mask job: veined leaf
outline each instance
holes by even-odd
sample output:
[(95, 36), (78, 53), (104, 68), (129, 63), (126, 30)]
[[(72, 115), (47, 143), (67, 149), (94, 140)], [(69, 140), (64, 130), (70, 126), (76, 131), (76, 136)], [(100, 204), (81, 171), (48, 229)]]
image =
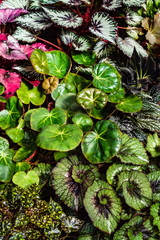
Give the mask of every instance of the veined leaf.
[(78, 231), (84, 222), (84, 221), (81, 220), (73, 216), (69, 216), (67, 217), (62, 219), (62, 229), (67, 233), (75, 232)]
[(34, 170), (31, 170), (27, 172), (27, 174), (23, 171), (18, 172), (14, 175), (12, 180), (14, 184), (15, 184), (21, 187), (21, 188), (25, 188), (24, 189), (31, 185), (35, 183), (38, 185), (39, 181), (39, 178), (37, 174)]
[(153, 223), (153, 224), (157, 226), (160, 232), (160, 203), (155, 203), (157, 204), (154, 204), (151, 206), (150, 213), (153, 218), (154, 218)]
[(41, 9), (41, 0), (30, 0), (30, 7), (29, 8), (34, 10), (38, 10)]
[(124, 4), (129, 7), (137, 6), (141, 6), (141, 4), (142, 4), (146, 1), (144, 0), (123, 0), (123, 4)]
[(148, 55), (146, 51), (141, 45), (132, 38), (128, 37), (123, 40), (121, 37), (117, 37), (117, 39), (116, 39), (119, 49), (123, 51), (122, 52), (128, 56), (128, 57), (132, 57), (132, 56), (134, 49), (135, 48), (138, 54), (139, 54), (143, 57), (147, 57)]
[(62, 26), (63, 27), (70, 28), (74, 27), (72, 28), (78, 28), (76, 27), (81, 26), (83, 19), (84, 18), (80, 17), (76, 14), (70, 10), (59, 10), (51, 9), (44, 7), (43, 8), (46, 13), (51, 19), (52, 21), (58, 25)]
[(152, 191), (149, 180), (148, 179), (144, 174), (138, 171), (134, 171), (132, 170), (130, 171), (126, 171), (122, 172), (119, 176), (119, 180), (117, 190), (121, 187), (122, 187), (123, 193), (123, 195), (127, 204), (131, 207), (137, 210), (140, 210), (149, 206), (151, 202), (152, 198)]
[(63, 29), (60, 36), (62, 41), (65, 45), (69, 45), (71, 44), (76, 40), (77, 40), (78, 37), (74, 32), (65, 30)]
[(140, 111), (142, 107), (142, 102), (140, 98), (138, 96), (130, 95), (131, 96), (124, 97), (121, 102), (116, 105), (116, 108), (121, 111), (124, 112), (128, 113), (132, 113)]
[(156, 131), (160, 132), (160, 123), (159, 119), (148, 118), (142, 117), (138, 117), (136, 118), (135, 118), (137, 126), (143, 129), (149, 129), (149, 130), (154, 132)]
[(49, 74), (49, 69), (47, 57), (45, 53), (46, 52), (44, 52), (40, 49), (36, 49), (31, 53), (30, 60), (33, 66), (38, 73), (47, 74)]
[(9, 8), (14, 9), (18, 8), (23, 9), (28, 9), (30, 2), (29, 0), (13, 0), (15, 1), (9, 0), (6, 0), (2, 1), (2, 2), (0, 6), (0, 9), (4, 9)]
[(160, 202), (160, 171), (158, 170), (159, 171), (155, 171), (148, 174), (147, 177), (149, 179), (153, 193), (153, 201), (156, 202), (158, 202), (156, 201)]
[(123, 99), (125, 95), (125, 89), (121, 87), (118, 89), (118, 91), (110, 93), (108, 96), (108, 101), (114, 103), (120, 103)]
[(24, 132), (23, 128), (25, 124), (23, 119), (22, 118), (19, 122), (18, 126), (15, 128), (10, 128), (6, 130), (6, 134), (10, 137), (13, 142), (16, 143), (20, 142), (23, 138), (24, 136)]
[(91, 46), (90, 42), (88, 38), (83, 36), (77, 36), (77, 40), (76, 38), (73, 42), (73, 47), (76, 49), (74, 50), (81, 51), (87, 51)]
[(142, 144), (138, 139), (134, 138), (130, 138), (127, 134), (123, 134), (122, 137), (122, 144), (120, 150), (117, 155), (121, 160), (122, 162), (127, 163), (138, 165), (144, 165), (148, 164), (149, 161), (145, 149)]
[(87, 189), (84, 200), (84, 205), (87, 212), (92, 221), (94, 226), (107, 233), (110, 234), (114, 231), (117, 226), (118, 221), (120, 220), (121, 208), (121, 204), (120, 200), (110, 185), (104, 181), (98, 180), (100, 181), (94, 181), (94, 183)]
[(91, 23), (91, 27), (89, 27), (90, 32), (94, 34), (99, 37), (109, 41), (113, 43), (115, 43), (115, 40), (114, 40), (117, 35), (117, 31), (116, 33), (117, 27), (116, 23), (107, 13), (103, 12), (96, 12), (92, 17)]
[(90, 131), (93, 125), (93, 121), (92, 120), (87, 114), (81, 113), (76, 113), (73, 117), (72, 119), (73, 123), (74, 123), (81, 128), (83, 132), (85, 132)]
[(142, 99), (142, 103), (143, 103), (142, 109), (140, 113), (141, 113), (146, 117), (151, 117), (151, 118), (153, 117), (160, 118), (160, 106), (157, 104), (151, 101), (146, 99)]
[(40, 11), (41, 12), (31, 12), (22, 16), (18, 17), (16, 20), (16, 22), (22, 26), (23, 27), (24, 27), (35, 30), (36, 31), (43, 30), (49, 27), (53, 24), (46, 14), (44, 12)]
[(81, 64), (87, 67), (92, 66), (95, 64), (96, 60), (96, 54), (94, 52), (90, 51), (81, 52), (77, 51), (72, 51), (72, 56), (73, 60), (79, 64)]
[(82, 1), (80, 0), (61, 0), (61, 2), (62, 2), (69, 5), (73, 5), (77, 6), (82, 4)]
[(131, 10), (130, 9), (127, 13), (126, 17), (126, 21), (128, 25), (135, 26), (140, 24), (143, 18), (143, 17), (138, 14), (138, 13)]
[(107, 57), (108, 55), (108, 44), (105, 42), (100, 40), (100, 41), (97, 42), (94, 47), (93, 50), (96, 54), (96, 55), (98, 58)]
[(103, 4), (102, 7), (109, 11), (113, 11), (118, 8), (121, 7), (122, 0), (103, 0)]
[(22, 40), (20, 41), (31, 43), (36, 41), (36, 35), (35, 37), (32, 33), (25, 29), (18, 26), (16, 30), (12, 36), (18, 40)]
[(160, 138), (159, 138), (157, 133), (156, 133), (153, 135), (149, 134), (148, 139), (147, 137), (147, 141), (146, 150), (150, 152), (152, 156), (152, 157), (156, 157), (160, 156)]

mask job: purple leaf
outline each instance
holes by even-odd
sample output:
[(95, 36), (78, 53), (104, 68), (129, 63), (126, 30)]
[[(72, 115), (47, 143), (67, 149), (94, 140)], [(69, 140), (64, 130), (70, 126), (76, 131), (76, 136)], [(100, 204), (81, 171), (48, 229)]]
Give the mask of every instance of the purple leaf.
[(0, 84), (1, 82), (4, 86), (6, 90), (5, 90), (4, 94), (12, 94), (16, 92), (18, 88), (19, 89), (21, 85), (21, 79), (19, 75), (17, 73), (4, 70), (5, 69), (0, 69)]
[(14, 22), (15, 18), (19, 16), (20, 14), (24, 13), (28, 13), (28, 11), (23, 9), (11, 9), (7, 8), (5, 9), (0, 9), (0, 24), (3, 24), (4, 25), (8, 22)]

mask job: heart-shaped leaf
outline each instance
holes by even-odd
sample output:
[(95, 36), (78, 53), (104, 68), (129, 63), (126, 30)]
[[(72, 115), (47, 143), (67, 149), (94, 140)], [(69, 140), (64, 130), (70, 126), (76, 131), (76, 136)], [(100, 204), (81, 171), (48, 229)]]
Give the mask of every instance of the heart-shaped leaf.
[(73, 60), (79, 64), (81, 64), (87, 67), (90, 66), (94, 65), (96, 61), (96, 55), (95, 53), (91, 51), (81, 52), (77, 51), (73, 51), (72, 54), (72, 56)]
[(80, 144), (83, 134), (82, 130), (76, 125), (74, 124), (67, 124), (63, 126), (60, 126), (56, 124), (55, 124), (44, 127), (42, 130), (39, 134), (37, 138), (37, 146), (41, 147), (41, 148), (49, 150), (62, 151), (67, 151), (71, 150), (75, 148)]
[[(51, 98), (52, 96), (53, 100), (57, 100), (58, 97), (64, 94), (68, 93), (72, 93), (73, 92), (69, 90), (68, 89), (65, 83), (61, 83), (63, 84), (59, 84), (56, 89), (53, 90), (51, 94)], [(77, 93), (75, 91), (73, 93)]]
[(32, 113), (30, 121), (31, 123), (31, 128), (36, 131), (39, 131), (44, 127), (48, 125), (55, 124), (62, 125), (66, 123), (67, 119), (67, 115), (65, 111), (59, 108), (55, 108), (51, 110), (51, 112), (44, 108), (39, 108)]
[(15, 172), (24, 171), (28, 170), (32, 167), (31, 166), (28, 162), (24, 161), (25, 162), (17, 162), (15, 166)]
[(140, 98), (136, 96), (132, 95), (131, 95), (129, 96), (128, 96), (124, 98), (123, 99), (120, 103), (116, 105), (116, 108), (121, 111), (124, 112), (129, 113), (133, 113), (141, 110), (142, 106), (142, 102)]
[(42, 91), (37, 87), (32, 88), (27, 84), (22, 82), (21, 85), (21, 87), (17, 90), (17, 94), (20, 100), (25, 104), (29, 104), (31, 102), (33, 104), (38, 106), (43, 104), (46, 98), (46, 95), (42, 93)]
[(105, 93), (98, 89), (92, 88), (87, 88), (83, 90), (77, 94), (77, 98), (76, 99), (79, 104), (85, 109), (90, 109), (94, 107), (98, 108), (102, 108), (106, 105), (107, 101), (107, 97), (106, 93)]
[(47, 74), (49, 73), (48, 64), (47, 57), (45, 53), (46, 52), (44, 52), (40, 49), (36, 49), (31, 53), (30, 60), (33, 66), (38, 73)]
[(111, 65), (107, 63), (100, 63), (96, 65), (93, 70), (93, 85), (97, 88), (107, 93), (115, 92), (116, 91), (120, 88), (121, 78), (120, 74), (117, 72), (116, 68)]
[(39, 178), (37, 174), (34, 170), (29, 170), (27, 174), (23, 171), (18, 172), (14, 175), (12, 179), (13, 183), (21, 187), (21, 188), (25, 188), (24, 189), (31, 185), (35, 183), (38, 185), (39, 181)]
[(93, 125), (93, 121), (92, 120), (87, 114), (82, 113), (78, 113), (74, 115), (72, 119), (73, 123), (74, 123), (81, 128), (83, 132), (85, 132), (90, 131)]
[(115, 156), (119, 149), (121, 144), (121, 140), (120, 133), (118, 126), (114, 123), (108, 120), (103, 120), (97, 122), (94, 128), (94, 131), (88, 132), (84, 137), (82, 141), (81, 148), (82, 146), (82, 151), (85, 157), (92, 163), (96, 164), (106, 162), (110, 160), (111, 158)]
[(71, 65), (71, 61), (67, 54), (61, 51), (56, 50), (54, 51), (50, 51), (45, 53), (47, 57), (49, 72), (48, 74), (52, 76), (55, 76), (60, 79), (65, 77), (66, 74), (70, 71)]
[(23, 129), (24, 125), (24, 121), (25, 120), (21, 119), (17, 127), (15, 128), (10, 128), (6, 130), (6, 133), (11, 139), (14, 143), (18, 143), (19, 142), (23, 139), (24, 135), (24, 131)]
[(125, 89), (120, 87), (117, 92), (113, 92), (108, 95), (108, 101), (113, 103), (117, 103), (121, 102), (125, 95)]
[(66, 85), (66, 89), (67, 87), (68, 92), (72, 93), (76, 93), (78, 89), (79, 92), (80, 91), (84, 88), (89, 85), (90, 81), (79, 75), (77, 75), (73, 73), (68, 73), (64, 80), (64, 81)]

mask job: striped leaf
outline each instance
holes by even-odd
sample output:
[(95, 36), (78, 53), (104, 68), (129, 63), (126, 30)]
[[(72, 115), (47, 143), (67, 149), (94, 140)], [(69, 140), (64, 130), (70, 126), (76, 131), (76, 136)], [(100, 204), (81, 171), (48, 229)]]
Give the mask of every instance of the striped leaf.
[(36, 35), (35, 37), (32, 33), (25, 29), (18, 26), (16, 30), (12, 36), (16, 38), (18, 40), (25, 42), (31, 43), (36, 41)]
[(0, 5), (0, 9), (5, 9), (9, 8), (14, 9), (19, 8), (24, 9), (28, 9), (29, 5), (29, 2), (31, 1), (27, 0), (13, 0), (15, 1), (11, 0), (4, 0)]
[(136, 6), (140, 7), (145, 1), (146, 0), (123, 0), (123, 4), (124, 4), (129, 7)]
[(122, 0), (103, 0), (103, 5), (101, 6), (107, 10), (112, 11), (118, 8), (119, 7), (121, 7), (121, 4)]
[(61, 2), (62, 2), (69, 5), (73, 5), (77, 6), (82, 4), (82, 1), (80, 0), (61, 0)]

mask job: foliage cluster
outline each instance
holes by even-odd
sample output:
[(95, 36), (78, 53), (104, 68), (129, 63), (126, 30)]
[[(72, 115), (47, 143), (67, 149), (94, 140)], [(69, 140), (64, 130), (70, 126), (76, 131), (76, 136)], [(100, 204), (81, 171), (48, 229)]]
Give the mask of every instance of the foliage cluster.
[(159, 66), (160, 24), (159, 1), (155, 0), (113, 0), (107, 1), (89, 0), (21, 0), (17, 1), (3, 0), (0, 6), (0, 56), (1, 60), (0, 77), (0, 126), (1, 130), (0, 143), (0, 217), (1, 221), (0, 230), (1, 239), (72, 239), (83, 240), (102, 239), (127, 240), (146, 239), (155, 240), (159, 239), (160, 223), (160, 167), (159, 163), (160, 151), (160, 101)]

